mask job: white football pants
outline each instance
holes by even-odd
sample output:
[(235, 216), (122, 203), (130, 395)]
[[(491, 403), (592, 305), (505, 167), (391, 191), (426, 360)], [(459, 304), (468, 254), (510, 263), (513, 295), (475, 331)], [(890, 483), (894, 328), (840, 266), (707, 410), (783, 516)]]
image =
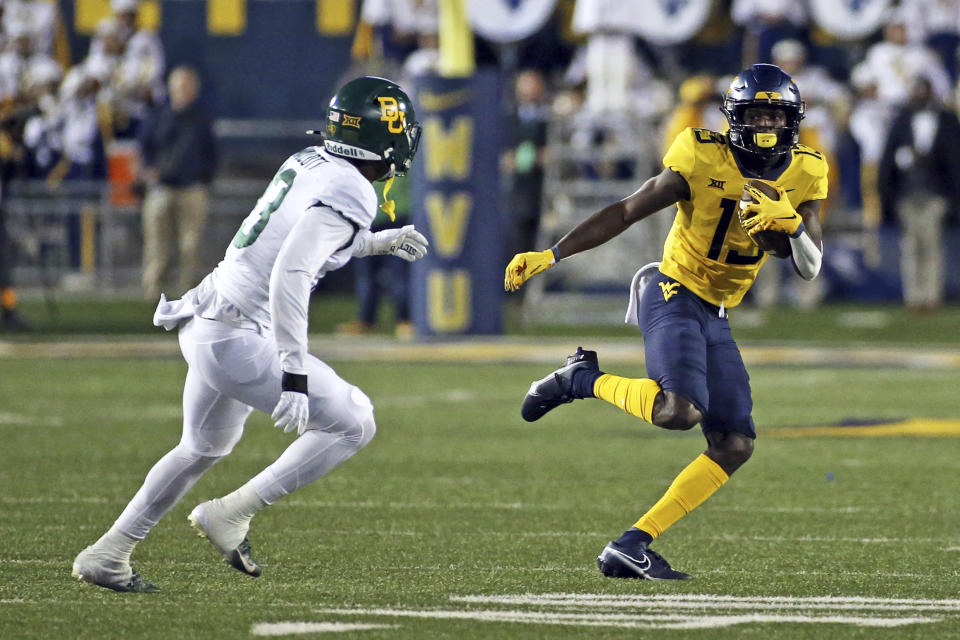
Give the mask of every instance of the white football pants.
[[(281, 370), (275, 341), (254, 331), (235, 328), (216, 321), (195, 317), (179, 329), (180, 349), (189, 366), (183, 394), (183, 433), (180, 443), (157, 462), (147, 475), (142, 486), (115, 523), (115, 527), (135, 538), (142, 539), (167, 511), (173, 507), (212, 465), (231, 451), (242, 435), (245, 421), (254, 408), (271, 414), (281, 394)], [(308, 378), (310, 412), (307, 430), (291, 444), (277, 460), (248, 482), (267, 505), (326, 474), (368, 444), (375, 434), (372, 403), (361, 390), (340, 378), (331, 367), (309, 354), (305, 362)]]

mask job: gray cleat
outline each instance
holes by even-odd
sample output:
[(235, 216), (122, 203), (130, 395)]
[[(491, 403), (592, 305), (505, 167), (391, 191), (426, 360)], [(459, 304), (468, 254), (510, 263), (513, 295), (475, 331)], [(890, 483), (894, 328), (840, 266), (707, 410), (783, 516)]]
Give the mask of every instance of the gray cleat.
[(120, 592), (147, 593), (160, 591), (159, 587), (145, 580), (124, 561), (118, 561), (91, 547), (87, 547), (77, 557), (74, 561), (72, 569), (72, 576), (77, 579), (94, 585)]

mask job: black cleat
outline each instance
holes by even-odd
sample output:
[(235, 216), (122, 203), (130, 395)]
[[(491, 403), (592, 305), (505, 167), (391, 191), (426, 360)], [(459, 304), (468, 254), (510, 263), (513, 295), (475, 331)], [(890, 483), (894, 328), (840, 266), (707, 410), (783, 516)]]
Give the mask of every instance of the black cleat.
[(227, 562), (234, 568), (250, 576), (255, 578), (260, 576), (262, 572), (261, 567), (256, 561), (252, 559), (252, 553), (251, 546), (248, 539), (244, 538), (237, 548), (232, 551), (226, 558)]
[(567, 357), (565, 364), (542, 379), (532, 383), (522, 403), (521, 414), (526, 421), (532, 422), (537, 420), (554, 408), (562, 404), (571, 402), (580, 397), (573, 394), (573, 381), (574, 373), (581, 370), (591, 370), (599, 372), (597, 356), (596, 351), (586, 351), (578, 346), (577, 352)]
[(597, 559), (599, 569), (606, 577), (657, 580), (681, 580), (692, 579), (691, 575), (673, 570), (665, 559), (657, 553), (649, 549), (645, 543), (629, 548), (619, 545), (615, 540), (607, 544)]

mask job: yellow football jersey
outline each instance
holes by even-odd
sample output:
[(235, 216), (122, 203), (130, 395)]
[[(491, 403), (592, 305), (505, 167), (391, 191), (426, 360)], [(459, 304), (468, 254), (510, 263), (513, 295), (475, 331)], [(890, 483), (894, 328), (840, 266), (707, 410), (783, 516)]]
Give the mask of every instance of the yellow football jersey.
[[(759, 250), (742, 228), (737, 218), (740, 197), (747, 178), (743, 176), (724, 135), (707, 129), (688, 128), (678, 135), (663, 159), (664, 166), (682, 175), (689, 184), (690, 200), (678, 202), (678, 211), (665, 244), (660, 270), (712, 304), (733, 307), (739, 304), (768, 256)], [(791, 152), (791, 161), (777, 179), (764, 181), (783, 188), (791, 204), (795, 207), (805, 201), (826, 199), (827, 193), (827, 164), (820, 152), (803, 145), (796, 145)]]

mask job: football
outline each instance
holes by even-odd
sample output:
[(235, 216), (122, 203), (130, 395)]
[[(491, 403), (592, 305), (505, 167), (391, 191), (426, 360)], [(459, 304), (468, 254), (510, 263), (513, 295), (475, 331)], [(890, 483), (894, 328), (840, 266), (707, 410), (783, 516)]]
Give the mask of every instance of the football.
[[(763, 231), (751, 237), (761, 250), (778, 258), (785, 258), (791, 256), (791, 249), (788, 235), (784, 233), (775, 231)], [(773, 186), (759, 180), (749, 180), (746, 184), (741, 196), (743, 202), (756, 203), (755, 198), (746, 190), (746, 186), (754, 187), (773, 200), (779, 200), (779, 194)]]

